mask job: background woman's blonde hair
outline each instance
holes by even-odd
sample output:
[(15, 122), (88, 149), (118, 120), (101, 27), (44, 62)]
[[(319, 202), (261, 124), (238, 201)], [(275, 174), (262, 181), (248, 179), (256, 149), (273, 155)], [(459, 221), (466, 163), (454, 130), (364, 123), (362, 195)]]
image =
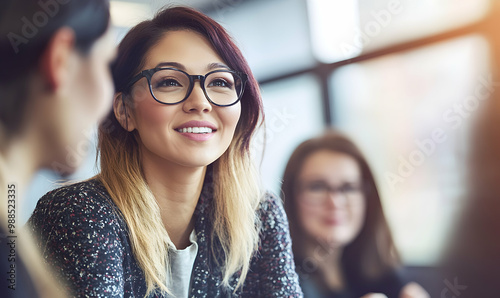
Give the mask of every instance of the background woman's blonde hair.
[[(130, 96), (128, 82), (142, 69), (146, 52), (159, 41), (167, 31), (178, 30), (190, 30), (200, 33), (210, 42), (214, 49), (231, 69), (248, 74), (248, 81), (241, 100), (242, 113), (232, 141), (227, 151), (212, 164), (214, 186), (214, 225), (211, 237), (219, 241), (225, 254), (221, 265), (224, 276), (223, 284), (227, 286), (232, 275), (241, 270), (238, 286), (242, 285), (249, 269), (250, 259), (258, 246), (259, 226), (256, 210), (262, 196), (255, 168), (252, 163), (249, 151), (250, 140), (256, 128), (263, 119), (262, 104), (258, 85), (241, 53), (224, 29), (212, 19), (194, 10), (183, 7), (173, 7), (160, 11), (152, 20), (144, 21), (133, 28), (120, 43), (117, 60), (113, 68), (113, 75), (116, 91), (122, 93), (125, 108), (133, 108), (133, 100)], [(139, 146), (134, 132), (129, 132), (120, 125), (112, 111), (99, 128), (99, 144), (101, 172), (98, 176), (119, 208), (127, 223), (134, 255), (145, 274), (148, 294), (156, 290), (168, 292), (168, 245), (171, 241), (162, 221), (158, 204), (147, 184), (142, 169)]]

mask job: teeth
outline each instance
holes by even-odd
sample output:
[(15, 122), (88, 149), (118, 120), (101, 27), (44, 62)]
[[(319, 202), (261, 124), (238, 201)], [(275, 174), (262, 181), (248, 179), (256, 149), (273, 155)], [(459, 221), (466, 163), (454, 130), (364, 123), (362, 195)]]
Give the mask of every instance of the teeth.
[(201, 133), (199, 134), (208, 133), (212, 133), (212, 129), (208, 127), (186, 127), (188, 128), (183, 128), (176, 130), (182, 133)]

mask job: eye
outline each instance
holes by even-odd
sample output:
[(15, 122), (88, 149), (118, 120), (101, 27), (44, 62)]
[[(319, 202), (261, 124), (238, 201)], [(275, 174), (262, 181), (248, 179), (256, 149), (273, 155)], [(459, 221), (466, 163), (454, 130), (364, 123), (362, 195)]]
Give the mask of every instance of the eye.
[(361, 191), (361, 187), (357, 184), (351, 183), (344, 183), (337, 189), (341, 192), (346, 194), (353, 193)]
[(232, 83), (227, 81), (227, 80), (221, 78), (217, 78), (217, 79), (210, 80), (212, 81), (206, 86), (211, 87), (219, 87), (228, 88), (232, 88), (233, 84)]
[(166, 78), (156, 82), (154, 86), (155, 88), (170, 87), (182, 87), (182, 86), (176, 79), (172, 79)]
[(323, 192), (328, 190), (328, 186), (321, 182), (312, 182), (308, 184), (307, 184), (305, 188), (305, 190), (309, 191), (310, 192)]

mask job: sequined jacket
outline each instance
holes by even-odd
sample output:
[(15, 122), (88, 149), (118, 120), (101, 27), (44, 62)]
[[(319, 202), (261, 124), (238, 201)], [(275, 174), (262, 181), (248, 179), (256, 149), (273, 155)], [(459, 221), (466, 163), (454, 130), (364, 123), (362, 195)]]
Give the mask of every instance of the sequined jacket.
[[(79, 297), (144, 297), (146, 290), (144, 274), (133, 255), (125, 221), (103, 185), (96, 179), (52, 190), (39, 200), (37, 206), (28, 223), (29, 228), (39, 239), (37, 243), (44, 257), (54, 268), (58, 278), (67, 282), (70, 291)], [(261, 203), (258, 211), (261, 221), (260, 243), (258, 250), (251, 261), (251, 266), (243, 286), (234, 292), (238, 279), (237, 274), (230, 280), (230, 288), (221, 287), (222, 273), (211, 254), (212, 245), (222, 255), (222, 250), (215, 244), (211, 245), (212, 215), (212, 183), (207, 177), (195, 211), (195, 228), (199, 248), (192, 273), (190, 297), (302, 297), (293, 259), (287, 219), (281, 203), (275, 196), (267, 194)], [(156, 293), (150, 297), (165, 297)]]

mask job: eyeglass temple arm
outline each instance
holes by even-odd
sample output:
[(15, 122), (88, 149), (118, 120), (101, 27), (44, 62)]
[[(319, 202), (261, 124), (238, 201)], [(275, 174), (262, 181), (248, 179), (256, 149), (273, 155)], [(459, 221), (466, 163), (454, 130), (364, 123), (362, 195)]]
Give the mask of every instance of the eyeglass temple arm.
[(157, 69), (147, 69), (149, 70), (144, 70), (142, 71), (134, 77), (131, 80), (127, 86), (127, 90), (131, 88), (132, 86), (133, 85), (143, 77), (145, 77), (149, 80), (152, 75), (156, 70)]

